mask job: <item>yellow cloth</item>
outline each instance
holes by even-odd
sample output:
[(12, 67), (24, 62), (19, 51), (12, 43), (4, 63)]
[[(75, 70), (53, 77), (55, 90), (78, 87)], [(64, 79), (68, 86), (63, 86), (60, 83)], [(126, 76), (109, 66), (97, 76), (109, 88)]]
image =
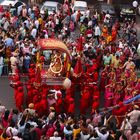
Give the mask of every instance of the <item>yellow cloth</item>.
[(108, 36), (106, 42), (107, 40), (107, 44), (111, 42), (112, 40), (112, 36), (108, 35), (110, 36)]
[(107, 28), (104, 27), (102, 30), (102, 36), (105, 38), (107, 38), (108, 34), (108, 32)]
[(120, 60), (119, 59), (115, 59), (114, 62), (114, 68), (118, 68), (120, 63)]
[(73, 139), (75, 140), (77, 135), (80, 133), (81, 129), (79, 128), (77, 129), (73, 129)]
[(42, 24), (43, 20), (44, 19), (40, 18), (38, 19), (40, 26)]
[(116, 61), (116, 56), (111, 54), (111, 64), (114, 64), (115, 59)]
[(10, 138), (3, 138), (3, 135), (2, 137), (3, 134), (0, 136), (0, 140), (10, 140)]

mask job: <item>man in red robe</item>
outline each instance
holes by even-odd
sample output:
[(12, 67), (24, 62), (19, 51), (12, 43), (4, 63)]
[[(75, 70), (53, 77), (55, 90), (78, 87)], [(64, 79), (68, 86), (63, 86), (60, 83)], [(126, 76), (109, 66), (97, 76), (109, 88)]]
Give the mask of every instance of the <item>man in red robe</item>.
[(97, 85), (94, 85), (93, 88), (93, 97), (96, 96), (98, 96), (99, 98), (100, 94), (99, 89)]
[(14, 86), (14, 97), (15, 101), (18, 94), (18, 88), (21, 87), (21, 82), (19, 81), (18, 80)]
[(125, 116), (125, 115), (129, 109), (129, 106), (122, 104), (124, 103), (120, 101), (118, 104), (118, 106), (113, 109), (113, 115), (116, 115), (117, 118), (119, 123), (118, 125), (121, 125), (122, 122)]
[(40, 103), (42, 107), (42, 110), (41, 115), (43, 115), (47, 113), (48, 113), (47, 108), (48, 107), (47, 96), (46, 95), (42, 95), (42, 97)]
[(85, 114), (87, 110), (87, 107), (88, 109), (90, 105), (90, 101), (91, 95), (89, 89), (89, 87), (85, 87), (84, 92), (83, 90), (82, 96), (80, 102), (80, 110), (82, 114)]
[(22, 111), (23, 110), (24, 98), (24, 94), (23, 87), (19, 87), (18, 89), (18, 93), (16, 97), (16, 106), (19, 111)]
[(43, 101), (45, 100), (38, 95), (35, 95), (33, 99), (34, 107), (34, 108), (36, 111), (39, 117), (40, 116), (41, 117), (42, 116), (46, 113), (47, 107), (47, 101)]
[(27, 89), (26, 102), (27, 106), (28, 105), (33, 102), (33, 95), (34, 97), (33, 92), (33, 87), (31, 85), (27, 85)]
[(70, 98), (69, 101), (68, 113), (70, 114), (74, 114), (75, 110), (75, 106), (74, 99), (72, 98)]
[(94, 96), (92, 104), (92, 112), (93, 112), (98, 109), (100, 101), (99, 100), (98, 96)]
[(60, 94), (57, 94), (57, 98), (55, 108), (56, 113), (59, 114), (62, 112), (62, 107), (63, 103), (62, 98), (62, 94), (58, 93)]

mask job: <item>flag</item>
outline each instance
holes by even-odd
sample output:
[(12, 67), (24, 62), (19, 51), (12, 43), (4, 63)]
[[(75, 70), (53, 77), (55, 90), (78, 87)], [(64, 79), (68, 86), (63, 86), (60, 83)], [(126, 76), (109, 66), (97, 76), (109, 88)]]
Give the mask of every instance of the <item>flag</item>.
[(78, 40), (78, 44), (77, 49), (79, 52), (83, 51), (83, 37), (81, 35), (80, 38)]
[(39, 88), (41, 85), (42, 80), (41, 77), (40, 67), (38, 66), (37, 68), (36, 75), (34, 83), (35, 88)]
[(74, 74), (78, 76), (82, 73), (83, 69), (82, 68), (81, 58), (79, 57), (76, 64), (74, 68)]

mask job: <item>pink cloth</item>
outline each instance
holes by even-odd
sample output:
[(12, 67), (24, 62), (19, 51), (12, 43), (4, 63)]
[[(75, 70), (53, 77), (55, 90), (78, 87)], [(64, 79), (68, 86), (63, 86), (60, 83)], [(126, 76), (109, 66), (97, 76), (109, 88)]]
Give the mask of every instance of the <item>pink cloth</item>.
[(131, 97), (132, 99), (132, 95), (125, 95), (124, 100), (125, 101), (130, 99)]
[(111, 98), (113, 94), (108, 87), (107, 89), (106, 87), (105, 92), (105, 107), (109, 107), (112, 106), (112, 99), (109, 98)]
[(127, 139), (130, 140), (140, 140), (138, 138), (138, 134), (134, 133), (132, 136), (131, 132), (132, 134), (131, 130), (128, 130), (125, 135), (126, 135)]
[(120, 98), (120, 94), (116, 93), (114, 96), (114, 103), (113, 101), (114, 105), (117, 105), (119, 102)]
[(94, 126), (98, 126), (98, 125), (101, 121), (101, 116), (97, 114), (95, 114), (95, 115), (92, 121), (93, 121)]

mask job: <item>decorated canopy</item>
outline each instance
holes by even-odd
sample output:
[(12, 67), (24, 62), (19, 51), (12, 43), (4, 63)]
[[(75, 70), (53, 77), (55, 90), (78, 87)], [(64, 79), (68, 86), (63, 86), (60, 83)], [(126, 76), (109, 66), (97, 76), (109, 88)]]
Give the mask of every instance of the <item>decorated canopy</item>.
[(39, 39), (38, 41), (39, 49), (44, 50), (59, 50), (66, 53), (68, 57), (69, 61), (71, 61), (70, 53), (67, 47), (63, 42), (56, 39)]

